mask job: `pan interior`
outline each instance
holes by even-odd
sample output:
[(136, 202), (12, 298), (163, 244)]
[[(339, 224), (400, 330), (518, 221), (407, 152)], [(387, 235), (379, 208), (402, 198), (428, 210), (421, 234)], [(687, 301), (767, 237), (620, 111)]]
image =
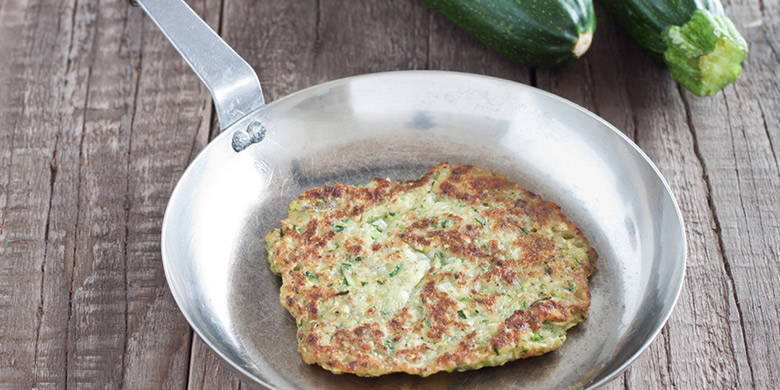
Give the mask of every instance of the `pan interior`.
[[(665, 183), (647, 158), (628, 140), (592, 114), (560, 98), (523, 85), (486, 77), (446, 72), (395, 72), (354, 77), (316, 86), (274, 102), (225, 132), (208, 146), (187, 170), (172, 196), (164, 221), (162, 250), (166, 275), (175, 299), (188, 320), (209, 345), (245, 374), (275, 388), (460, 388), (515, 388), (522, 389), (590, 387), (614, 375), (650, 342), (669, 315), (682, 283), (685, 251), (684, 234), (679, 212)], [(500, 173), (558, 205), (584, 233), (600, 256), (591, 280), (592, 303), (589, 320), (570, 330), (568, 340), (560, 350), (538, 357), (469, 372), (436, 374), (426, 379), (400, 374), (376, 378), (334, 375), (318, 367), (305, 365), (296, 351), (295, 323), (278, 302), (279, 279), (268, 270), (262, 237), (280, 223), (289, 202), (306, 189), (330, 183), (362, 184), (373, 178), (414, 179), (428, 168), (443, 161), (478, 165)], [(251, 121), (260, 121), (267, 131), (264, 139), (238, 153), (230, 145), (236, 131), (243, 131)]]

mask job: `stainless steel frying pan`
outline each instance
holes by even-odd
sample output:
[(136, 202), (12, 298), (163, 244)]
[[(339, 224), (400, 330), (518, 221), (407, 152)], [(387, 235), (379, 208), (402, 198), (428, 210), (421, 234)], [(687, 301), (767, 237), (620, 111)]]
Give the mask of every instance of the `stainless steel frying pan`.
[[(395, 72), (357, 76), (317, 85), (265, 105), (257, 76), (182, 0), (137, 0), (140, 5), (176, 47), (212, 93), (222, 132), (189, 166), (171, 196), (162, 228), (162, 259), (172, 294), (192, 327), (218, 354), (247, 376), (272, 388), (485, 388), (593, 388), (613, 378), (649, 345), (669, 316), (683, 284), (686, 246), (682, 219), (670, 189), (656, 167), (639, 148), (608, 123), (583, 108), (541, 90), (504, 80), (462, 73), (423, 71)], [(375, 177), (406, 179), (419, 177), (425, 169), (442, 161), (476, 164), (500, 172), (559, 205), (580, 226), (601, 257), (591, 281), (592, 303), (589, 320), (570, 331), (570, 338), (559, 351), (493, 368), (421, 378), (399, 374), (370, 379), (347, 375), (336, 376), (318, 367), (304, 365), (296, 350), (295, 323), (278, 302), (279, 280), (267, 269), (262, 237), (286, 215), (286, 204), (305, 189), (328, 183), (364, 183)]]

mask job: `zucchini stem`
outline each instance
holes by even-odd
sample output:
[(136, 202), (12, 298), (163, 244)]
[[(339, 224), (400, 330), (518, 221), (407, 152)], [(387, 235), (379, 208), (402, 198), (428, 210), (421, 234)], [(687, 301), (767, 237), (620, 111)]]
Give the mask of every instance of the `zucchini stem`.
[(735, 81), (742, 71), (741, 64), (748, 51), (748, 46), (731, 21), (725, 15), (715, 15), (703, 9), (698, 9), (693, 14), (691, 20), (681, 26), (671, 26), (665, 29), (662, 35), (667, 47), (663, 54), (664, 60), (673, 78), (692, 92), (700, 96), (709, 96), (719, 91), (727, 85)]

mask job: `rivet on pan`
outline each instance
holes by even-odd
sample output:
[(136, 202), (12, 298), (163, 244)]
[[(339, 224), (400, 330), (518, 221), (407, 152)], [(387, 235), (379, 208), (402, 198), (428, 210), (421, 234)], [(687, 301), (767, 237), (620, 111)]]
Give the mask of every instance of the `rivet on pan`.
[(239, 152), (251, 145), (262, 141), (265, 137), (267, 130), (259, 121), (252, 121), (247, 125), (246, 129), (237, 131), (234, 134), (232, 141), (232, 146), (235, 151)]

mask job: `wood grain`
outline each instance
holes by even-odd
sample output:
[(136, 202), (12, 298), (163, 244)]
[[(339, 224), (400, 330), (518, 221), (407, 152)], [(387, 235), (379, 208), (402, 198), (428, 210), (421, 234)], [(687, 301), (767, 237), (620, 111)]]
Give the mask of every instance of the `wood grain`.
[(315, 60), (319, 43), (319, 25), (320, 13), (317, 0), (286, 1), (282, 0), (265, 0), (261, 2), (246, 0), (224, 1), (223, 21), (220, 32), (226, 42), (235, 48), (241, 56), (249, 62), (259, 75), (266, 99), (269, 101), (317, 83), (319, 79), (314, 75)]
[[(689, 115), (689, 123), (696, 141), (696, 154), (702, 162), (709, 201), (720, 238), (719, 246), (724, 259), (727, 276), (735, 286), (734, 297), (741, 322), (751, 378), (757, 388), (771, 388), (780, 383), (780, 294), (776, 289), (780, 267), (780, 173), (772, 141), (778, 135), (777, 119), (780, 106), (780, 81), (777, 77), (780, 61), (772, 47), (778, 38), (776, 33), (780, 24), (780, 7), (774, 2), (768, 2), (769, 7), (764, 7), (759, 3), (742, 1), (727, 4), (726, 11), (734, 17), (734, 21), (752, 43), (745, 74), (735, 85), (709, 101), (703, 101), (686, 92), (682, 93)], [(759, 356), (774, 356), (764, 360)]]
[[(68, 303), (67, 284), (72, 267), (76, 193), (72, 188), (78, 173), (78, 148), (81, 131), (78, 106), (85, 102), (84, 73), (76, 70), (72, 53), (80, 48), (81, 38), (74, 40), (75, 2), (13, 1), (3, 3), (0, 15), (3, 26), (3, 53), (0, 77), (3, 88), (3, 108), (0, 114), (3, 131), (3, 168), (2, 215), (0, 221), (0, 311), (0, 383), (9, 388), (30, 388), (38, 384), (61, 387), (65, 377), (66, 333), (61, 323), (67, 324)], [(58, 196), (54, 196), (55, 191), (64, 191)], [(61, 153), (54, 153), (59, 144)], [(58, 173), (58, 166), (67, 169)]]
[[(122, 1), (48, 0), (0, 0), (0, 183), (0, 388), (136, 388), (261, 389), (235, 372), (190, 331), (167, 290), (160, 260), (159, 229), (168, 196), (185, 166), (216, 132), (208, 95), (165, 39), (139, 11)], [(689, 242), (686, 287), (667, 326), (649, 349), (607, 389), (780, 388), (780, 296), (775, 287), (780, 271), (780, 97), (780, 2), (762, 0), (724, 0), (726, 9), (752, 46), (741, 80), (713, 98), (697, 98), (679, 87), (599, 9), (599, 26), (593, 47), (583, 59), (558, 70), (537, 70), (508, 62), (414, 0), (345, 2), (336, 0), (193, 0), (188, 2), (258, 71), (269, 101), (323, 81), (361, 73), (401, 69), (440, 69), (480, 73), (537, 85), (593, 110), (621, 129), (647, 152), (669, 180), (684, 214)]]
[[(3, 94), (2, 126), (4, 170), (1, 250), (0, 298), (3, 310), (0, 326), (0, 385), (15, 388), (60, 387), (101, 388), (185, 387), (190, 332), (169, 295), (159, 263), (159, 226), (167, 195), (196, 148), (206, 143), (210, 99), (183, 64), (169, 61), (176, 56), (160, 36), (157, 44), (142, 48), (142, 15), (124, 2), (32, 1), (3, 3), (1, 16), (3, 33), (2, 48), (7, 49), (0, 83), (14, 93)], [(155, 120), (137, 121), (136, 96), (140, 86), (150, 115), (165, 113)], [(167, 135), (160, 128), (183, 129)]]

